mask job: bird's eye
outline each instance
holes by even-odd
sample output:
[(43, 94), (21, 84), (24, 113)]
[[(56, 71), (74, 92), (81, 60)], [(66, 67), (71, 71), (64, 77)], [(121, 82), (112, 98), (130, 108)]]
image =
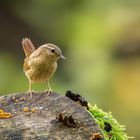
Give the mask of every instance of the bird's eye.
[(56, 51), (53, 49), (51, 49), (51, 52), (54, 53)]

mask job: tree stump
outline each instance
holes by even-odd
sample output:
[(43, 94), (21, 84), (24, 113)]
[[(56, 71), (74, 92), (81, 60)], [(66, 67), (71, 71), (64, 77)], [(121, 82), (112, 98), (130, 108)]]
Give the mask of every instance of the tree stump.
[[(104, 139), (103, 135), (98, 125), (90, 114), (90, 113), (77, 103), (65, 96), (61, 96), (54, 92), (47, 96), (47, 93), (34, 93), (32, 99), (29, 94), (25, 93), (16, 94), (12, 95), (1, 96), (0, 99), (0, 109), (4, 110), (4, 112), (12, 113), (10, 118), (1, 118), (0, 121), (0, 140), (56, 140), (88, 140), (92, 139), (91, 136), (94, 133), (100, 133), (100, 134), (102, 138), (93, 138), (93, 140), (96, 139)], [(67, 117), (63, 118), (58, 118), (61, 117), (64, 113)], [(65, 120), (67, 119), (68, 119), (71, 118), (71, 120)], [(63, 119), (65, 119), (64, 123), (63, 124)]]

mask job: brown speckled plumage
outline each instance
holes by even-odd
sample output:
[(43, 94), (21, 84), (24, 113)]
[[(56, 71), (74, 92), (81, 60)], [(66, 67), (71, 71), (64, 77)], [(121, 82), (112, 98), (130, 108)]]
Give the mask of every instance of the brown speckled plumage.
[[(26, 38), (22, 40), (22, 43), (23, 49), (25, 53), (26, 57), (24, 61), (23, 69), (25, 73), (26, 76), (28, 77), (30, 84), (33, 83), (41, 83), (48, 82), (49, 80), (53, 75), (57, 68), (57, 60), (60, 58), (64, 58), (61, 52), (60, 48), (53, 44), (45, 44), (41, 46), (37, 49), (36, 50), (33, 44), (30, 39)], [(31, 90), (29, 87), (29, 91)], [(29, 86), (30, 88), (30, 85)]]

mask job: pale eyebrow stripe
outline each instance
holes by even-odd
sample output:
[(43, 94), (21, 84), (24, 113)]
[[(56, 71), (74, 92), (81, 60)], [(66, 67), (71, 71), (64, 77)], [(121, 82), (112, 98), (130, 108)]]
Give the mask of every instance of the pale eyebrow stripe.
[[(55, 48), (50, 46), (45, 45), (49, 50), (54, 49), (55, 50)], [(55, 51), (53, 52), (58, 56), (60, 56), (60, 54), (59, 54)]]

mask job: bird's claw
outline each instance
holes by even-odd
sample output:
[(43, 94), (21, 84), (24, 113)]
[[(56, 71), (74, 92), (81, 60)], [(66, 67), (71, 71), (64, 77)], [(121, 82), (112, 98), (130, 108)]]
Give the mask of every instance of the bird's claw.
[(52, 90), (45, 89), (47, 90), (44, 91), (48, 94), (46, 95), (49, 96), (52, 92)]
[(27, 92), (29, 93), (29, 94), (31, 98), (33, 97), (33, 93), (34, 93), (36, 92), (32, 90)]

